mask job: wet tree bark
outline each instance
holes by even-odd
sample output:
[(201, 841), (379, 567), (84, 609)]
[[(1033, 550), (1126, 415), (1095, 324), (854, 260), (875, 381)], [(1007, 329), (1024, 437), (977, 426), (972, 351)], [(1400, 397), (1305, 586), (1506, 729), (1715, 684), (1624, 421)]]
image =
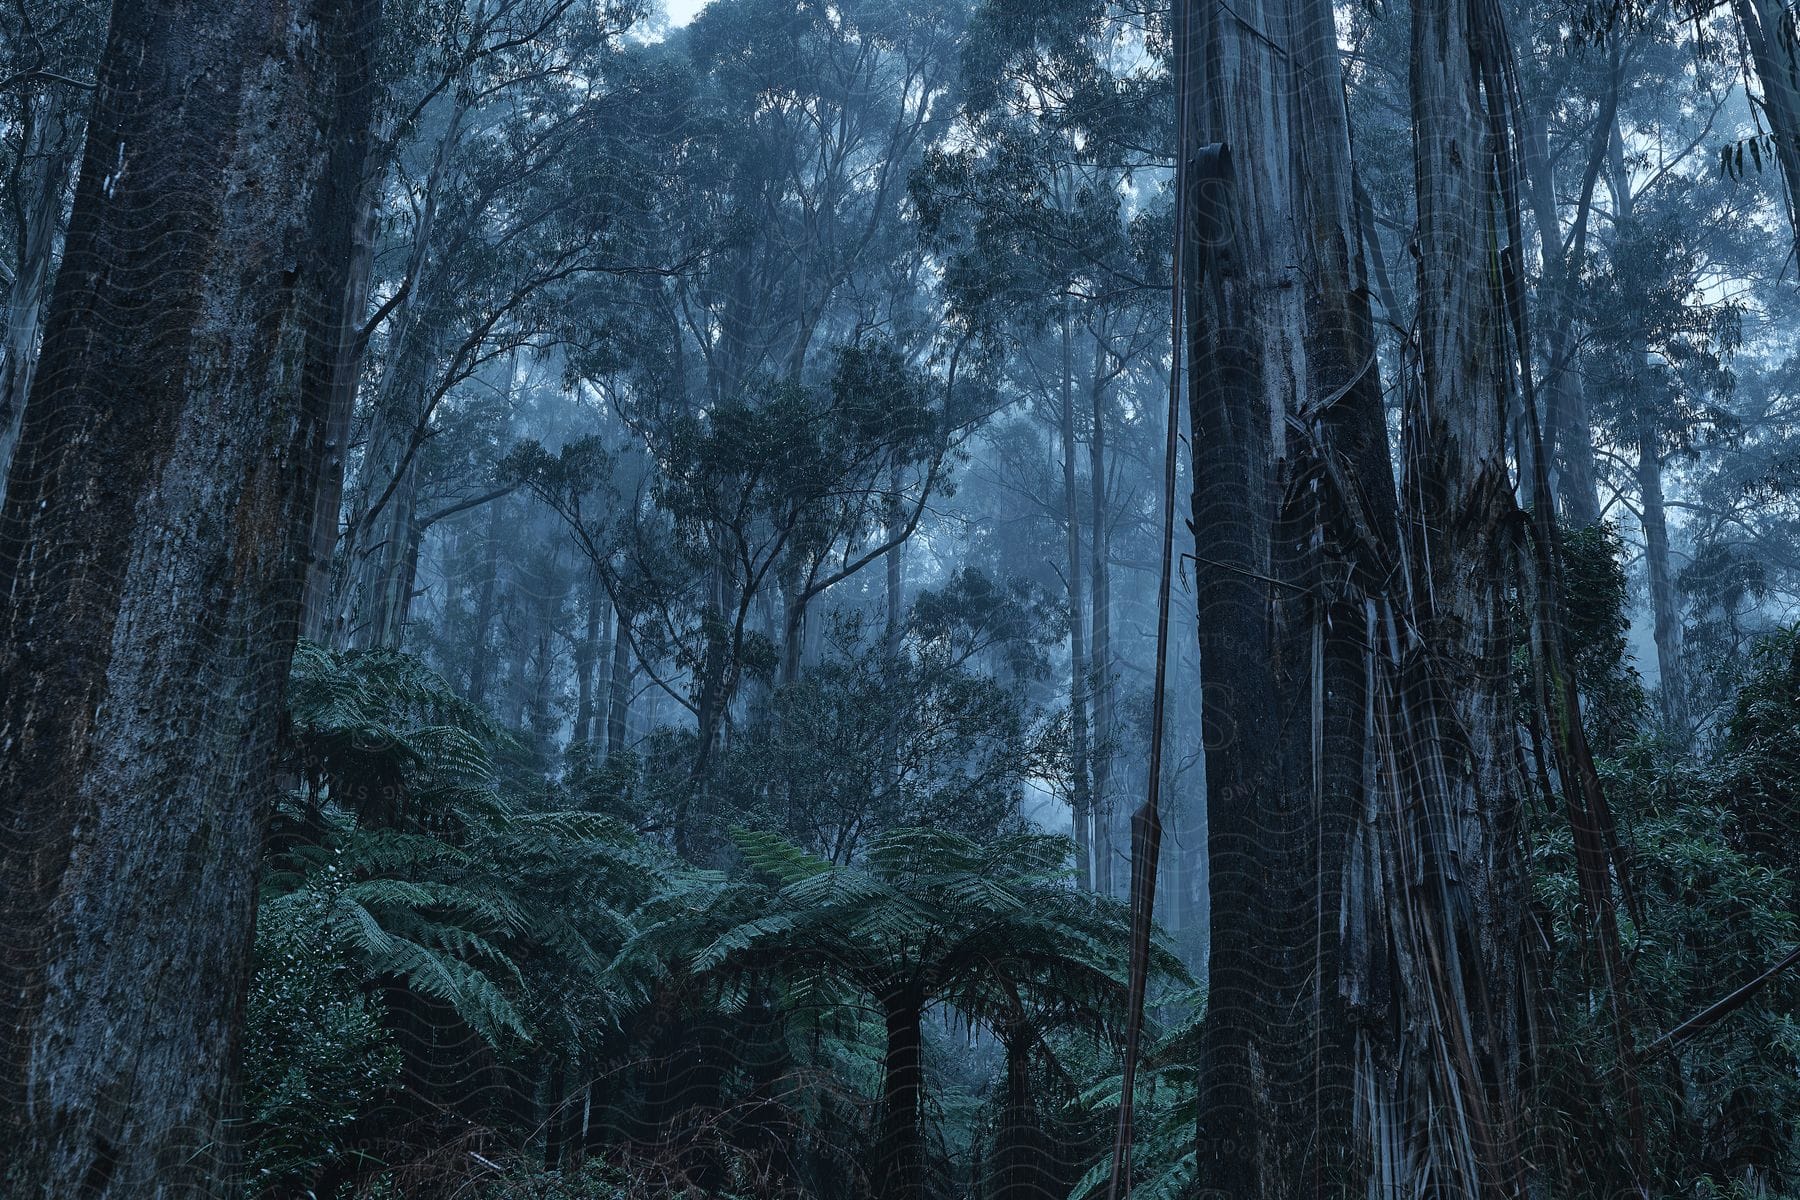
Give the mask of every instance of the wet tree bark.
[(365, 124), (375, 0), (135, 0), (115, 5), (64, 260), (48, 315), (34, 403), (27, 409), (13, 488), (0, 521), (0, 792), (9, 798), (0, 865), (0, 1138), (8, 1147), (9, 1196), (126, 1197), (221, 1194), (234, 1159), (228, 1109), (250, 948), (254, 877), (265, 815), (326, 429), (314, 389), (331, 358), (322, 335), (336, 313), (353, 212), (340, 131)]
[[(1298, 372), (1299, 290), (1261, 272), (1291, 270), (1298, 257), (1289, 220), (1293, 198), (1283, 148), (1291, 131), (1285, 58), (1212, 5), (1190, 4), (1187, 22), (1194, 42), (1187, 56), (1199, 85), (1190, 119), (1199, 143), (1221, 143), (1214, 156), (1189, 160), (1187, 308), (1196, 600), (1203, 685), (1201, 711), (1205, 752), (1211, 918), (1207, 1021), (1203, 1033), (1196, 1163), (1200, 1195), (1257, 1198), (1286, 1194), (1285, 1168), (1290, 1149), (1277, 1107), (1283, 1048), (1301, 1039), (1272, 1027), (1294, 1009), (1293, 958), (1300, 931), (1288, 929), (1273, 879), (1288, 872), (1282, 858), (1297, 790), (1285, 767), (1295, 761), (1279, 735), (1270, 608), (1286, 585), (1271, 558), (1273, 463)], [(1258, 2), (1237, 11), (1253, 28), (1286, 30), (1287, 6)]]
[[(1505, 444), (1512, 380), (1507, 373), (1489, 106), (1502, 101), (1483, 93), (1475, 46), (1484, 33), (1466, 0), (1421, 0), (1413, 9), (1411, 81), (1418, 219), (1419, 375), (1408, 403), (1404, 485), (1412, 544), (1413, 610), (1436, 671), (1402, 695), (1430, 726), (1423, 743), (1437, 748), (1419, 767), (1428, 798), (1413, 821), (1398, 824), (1390, 872), (1397, 902), (1424, 896), (1397, 982), (1409, 1011), (1444, 1010), (1444, 1018), (1411, 1030), (1402, 1084), (1410, 1152), (1470, 1195), (1512, 1195), (1518, 1169), (1515, 1135), (1521, 1035), (1512, 981), (1518, 979), (1523, 887), (1508, 606), (1514, 513)], [(1432, 1104), (1452, 1104), (1454, 1123), (1434, 1118)]]
[(1389, 898), (1379, 887), (1344, 888), (1381, 855), (1380, 832), (1369, 817), (1380, 785), (1372, 716), (1375, 651), (1363, 610), (1392, 586), (1400, 539), (1332, 9), (1327, 0), (1266, 0), (1227, 11), (1192, 5), (1195, 141), (1223, 143), (1222, 151), (1190, 157), (1188, 315), (1195, 569), (1206, 771), (1210, 930), (1198, 1153), (1200, 1194), (1274, 1198), (1305, 1194), (1382, 1194), (1381, 1147), (1389, 1122), (1358, 1095), (1391, 1105), (1397, 1014), (1387, 990)]

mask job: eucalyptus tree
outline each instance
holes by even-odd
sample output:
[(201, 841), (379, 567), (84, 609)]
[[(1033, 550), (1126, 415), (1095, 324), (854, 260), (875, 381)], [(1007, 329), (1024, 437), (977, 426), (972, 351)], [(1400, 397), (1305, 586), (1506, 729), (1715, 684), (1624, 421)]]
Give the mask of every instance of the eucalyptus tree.
[[(869, 404), (885, 389), (897, 414), (916, 410), (919, 402), (894, 389), (910, 378), (943, 398), (931, 402), (948, 412), (966, 388), (953, 348), (935, 344), (917, 310), (921, 255), (905, 227), (906, 178), (926, 148), (941, 137), (956, 85), (957, 5), (773, 5), (755, 0), (710, 5), (683, 34), (679, 47), (687, 97), (680, 174), (666, 228), (672, 244), (699, 256), (693, 268), (643, 298), (664, 320), (657, 373), (640, 369), (622, 398), (643, 436), (668, 445), (683, 424), (714, 408), (756, 413), (792, 393), (834, 377), (841, 393), (854, 363), (864, 363)], [(824, 625), (808, 611), (830, 589), (884, 560), (897, 573), (897, 549), (912, 535), (943, 478), (942, 451), (919, 447), (842, 482), (861, 500), (809, 513), (807, 521), (764, 541), (770, 561), (749, 567), (725, 557), (695, 565), (708, 577), (686, 620), (702, 626), (697, 688), (703, 759), (718, 728), (722, 681), (735, 671), (739, 624), (732, 610), (781, 601), (769, 635), (779, 646), (781, 678), (792, 680)], [(695, 510), (690, 527), (723, 555), (735, 536)], [(670, 497), (706, 484), (672, 479)]]
[[(1033, 704), (1023, 684), (1041, 671), (1044, 644), (1060, 623), (1025, 587), (1003, 585), (967, 568), (941, 589), (920, 591), (898, 641), (860, 613), (845, 617), (818, 664), (804, 676), (775, 689), (767, 718), (735, 739), (718, 763), (717, 789), (729, 820), (779, 830), (789, 841), (834, 863), (849, 863), (886, 830), (918, 823), (980, 839), (1020, 818), (1028, 789), (1067, 774), (1062, 727), (1055, 715)], [(1016, 668), (1011, 679), (1001, 679), (984, 667), (1002, 657)]]
[(5, 944), (0, 1056), (10, 1195), (140, 1196), (158, 1191), (215, 1194), (234, 1163), (229, 1077), (241, 1028), (258, 848), (275, 783), (270, 751), (280, 732), (282, 691), (295, 641), (310, 513), (319, 487), (326, 422), (311, 385), (330, 369), (326, 331), (342, 281), (355, 206), (345, 169), (365, 126), (376, 3), (324, 0), (306, 3), (120, 3), (114, 8), (64, 254), (0, 527), (0, 584), (9, 596), (0, 648), (0, 784), (9, 800), (0, 870), (0, 912)]
[[(779, 646), (757, 626), (758, 604), (798, 545), (820, 564), (796, 583), (798, 596), (814, 595), (868, 567), (911, 531), (945, 461), (946, 401), (932, 381), (911, 369), (891, 346), (874, 341), (837, 350), (831, 375), (808, 386), (767, 380), (767, 391), (641, 426), (642, 452), (655, 469), (631, 480), (614, 474), (637, 446), (609, 447), (597, 436), (568, 443), (556, 456), (536, 447), (521, 451), (514, 468), (561, 516), (602, 579), (615, 606), (635, 617), (628, 630), (638, 661), (654, 671), (671, 661), (677, 673), (658, 684), (693, 716), (695, 737), (686, 772), (700, 810), (679, 815), (674, 833), (684, 848), (695, 849), (717, 834), (708, 818), (707, 778), (740, 689), (752, 678), (774, 679), (783, 657)], [(910, 524), (899, 531), (883, 529), (883, 482), (909, 473), (922, 476)], [(797, 652), (800, 634), (790, 622), (785, 645)]]
[(504, 389), (515, 351), (544, 349), (565, 339), (563, 314), (573, 287), (588, 274), (658, 269), (640, 259), (627, 231), (644, 197), (611, 185), (634, 177), (609, 155), (609, 125), (627, 121), (632, 92), (614, 93), (600, 79), (611, 45), (637, 15), (630, 6), (592, 8), (560, 0), (483, 1), (443, 15), (445, 48), (462, 69), (418, 101), (414, 140), (397, 146), (392, 170), (399, 187), (383, 198), (397, 220), (388, 245), (376, 247), (375, 265), (394, 273), (377, 281), (377, 307), (362, 323), (357, 340), (377, 356), (337, 569), (332, 634), (346, 644), (398, 645), (416, 568), (421, 448), (441, 431), (444, 408), (484, 381)]
[[(929, 156), (913, 183), (927, 240), (944, 260), (946, 303), (977, 349), (1002, 365), (1009, 394), (1047, 422), (1061, 493), (1035, 492), (1063, 539), (1057, 567), (1069, 605), (1069, 705), (1073, 746), (1072, 821), (1086, 884), (1110, 892), (1113, 862), (1111, 785), (1117, 686), (1112, 628), (1110, 471), (1107, 427), (1120, 381), (1151, 346), (1160, 286), (1161, 244), (1142, 237), (1146, 203), (1133, 192), (1134, 175), (1159, 170), (1166, 161), (1153, 133), (1159, 85), (1145, 63), (1143, 34), (1120, 9), (1054, 5), (1027, 17), (986, 6), (979, 10), (967, 44), (968, 90), (955, 143)], [(1116, 37), (1101, 13), (1123, 24)]]

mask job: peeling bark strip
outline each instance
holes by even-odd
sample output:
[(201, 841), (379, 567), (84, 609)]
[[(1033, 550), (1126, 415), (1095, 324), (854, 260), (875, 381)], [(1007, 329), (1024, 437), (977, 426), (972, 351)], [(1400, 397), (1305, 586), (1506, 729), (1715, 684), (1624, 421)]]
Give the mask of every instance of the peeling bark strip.
[(76, 202), (0, 530), (0, 795), (5, 801), (0, 861), (0, 1139), (8, 1148), (3, 1191), (12, 1198), (217, 1195), (233, 1165), (225, 1117), (251, 940), (254, 877), (324, 443), (330, 336), (343, 292), (359, 153), (338, 131), (367, 127), (367, 74), (379, 0), (118, 0), (108, 36)]

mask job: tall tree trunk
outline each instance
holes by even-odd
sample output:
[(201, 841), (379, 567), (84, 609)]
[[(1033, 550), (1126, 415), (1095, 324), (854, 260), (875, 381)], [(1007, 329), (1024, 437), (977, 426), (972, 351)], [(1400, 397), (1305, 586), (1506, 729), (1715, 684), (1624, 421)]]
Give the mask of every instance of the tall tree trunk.
[(82, 123), (77, 114), (80, 105), (66, 94), (66, 86), (55, 83), (29, 105), (29, 138), (17, 183), (19, 212), (22, 220), (15, 273), (8, 299), (7, 323), (0, 372), (0, 504), (4, 499), (37, 361), (41, 323), (50, 292), (69, 179), (81, 140)]
[(1187, 307), (1193, 496), (1209, 869), (1208, 1018), (1203, 1036), (1197, 1161), (1200, 1189), (1237, 1197), (1285, 1197), (1301, 1194), (1382, 1194), (1377, 1144), (1386, 1126), (1356, 1099), (1372, 1090), (1390, 1103), (1394, 1029), (1403, 1025), (1379, 983), (1388, 970), (1389, 899), (1381, 890), (1343, 888), (1355, 865), (1379, 857), (1378, 832), (1367, 818), (1382, 779), (1374, 760), (1370, 676), (1375, 667), (1364, 607), (1391, 586), (1398, 525), (1332, 8), (1327, 0), (1262, 0), (1245, 10), (1189, 6), (1194, 72), (1189, 120), (1198, 141), (1222, 145), (1189, 155)]
[(338, 541), (344, 485), (356, 401), (364, 361), (362, 330), (372, 284), (379, 194), (382, 175), (371, 161), (370, 137), (361, 141), (361, 162), (357, 164), (359, 191), (344, 290), (333, 327), (333, 368), (325, 384), (328, 390), (325, 476), (316, 503), (302, 611), (302, 634), (311, 640), (322, 640), (328, 635), (333, 561)]
[(1090, 388), (1091, 427), (1089, 445), (1091, 493), (1090, 518), (1091, 688), (1093, 746), (1091, 754), (1092, 803), (1094, 814), (1094, 890), (1113, 895), (1113, 807), (1110, 789), (1114, 728), (1114, 686), (1111, 641), (1110, 543), (1106, 485), (1105, 392), (1106, 342), (1096, 334)]
[[(1687, 684), (1682, 655), (1683, 630), (1672, 565), (1664, 490), (1661, 432), (1642, 390), (1627, 383), (1628, 395), (1640, 409), (1637, 432), (1638, 454), (1634, 472), (1639, 492), (1647, 581), (1657, 658), (1659, 709), (1671, 735), (1681, 741), (1690, 731), (1687, 703)], [(1608, 133), (1609, 185), (1614, 198), (1615, 222), (1623, 228), (1635, 229), (1635, 198), (1625, 160), (1622, 132), (1616, 119)], [(1648, 329), (1640, 327), (1632, 329), (1629, 368), (1633, 377), (1644, 371), (1650, 356)]]
[(1335, 618), (1343, 571), (1327, 569), (1326, 555), (1365, 538), (1324, 505), (1324, 466), (1346, 460), (1363, 492), (1338, 501), (1380, 511), (1389, 478), (1365, 282), (1353, 275), (1360, 244), (1331, 8), (1320, 0), (1266, 0), (1235, 12), (1191, 7), (1196, 84), (1190, 120), (1199, 141), (1223, 143), (1218, 152), (1190, 159), (1188, 319), (1195, 570), (1205, 748), (1210, 904), (1208, 1003), (1197, 1163), (1200, 1187), (1237, 1197), (1285, 1197), (1339, 1183), (1348, 1126), (1348, 1065), (1339, 1046), (1336, 891), (1348, 811), (1364, 779), (1358, 694), (1334, 678), (1355, 624)]
[[(462, 135), (470, 101), (459, 95), (448, 116), (425, 186), (403, 282), (405, 297), (390, 316), (390, 349), (373, 409), (345, 546), (334, 639), (340, 644), (362, 648), (399, 646), (410, 596), (403, 586), (404, 558), (413, 534), (419, 482), (418, 452), (431, 417), (430, 372), (439, 341), (430, 295), (437, 220)], [(334, 396), (334, 404), (352, 406), (361, 363), (347, 354), (333, 385), (350, 393)], [(356, 297), (346, 294), (345, 304), (356, 304)]]
[(483, 547), (482, 570), (474, 617), (473, 645), (466, 698), (477, 706), (485, 703), (493, 665), (493, 652), (490, 634), (496, 611), (499, 576), (499, 549), (504, 536), (507, 502), (500, 500), (491, 505), (489, 523)]
[(435, 340), (421, 324), (400, 331), (403, 344), (388, 370), (375, 412), (363, 462), (358, 509), (346, 553), (344, 594), (340, 603), (338, 642), (344, 646), (398, 648), (410, 600), (407, 555), (414, 542), (420, 469), (417, 448), (427, 416), (425, 409), (426, 378)]
[(1081, 518), (1077, 486), (1073, 383), (1071, 302), (1065, 297), (1061, 318), (1060, 337), (1061, 358), (1060, 429), (1066, 536), (1066, 577), (1070, 630), (1071, 778), (1072, 833), (1077, 846), (1077, 877), (1084, 891), (1094, 888), (1092, 853), (1093, 814), (1089, 770), (1087, 678), (1089, 669), (1082, 598)]
[(0, 858), (0, 1071), (8, 1195), (104, 1197), (220, 1194), (235, 1161), (228, 1102), (249, 961), (255, 880), (325, 433), (313, 386), (330, 366), (325, 340), (343, 283), (354, 196), (343, 184), (344, 130), (365, 123), (377, 5), (373, 0), (133, 0), (115, 5), (64, 260), (46, 323), (43, 355), (0, 528), (0, 584), (7, 596), (0, 648), (0, 789), (10, 800)]
[[(1433, 714), (1442, 802), (1422, 805), (1404, 858), (1396, 857), (1393, 887), (1442, 898), (1401, 971), (1399, 986), (1411, 1012), (1444, 1006), (1445, 1018), (1415, 1030), (1407, 1058), (1411, 1153), (1469, 1195), (1513, 1195), (1518, 1169), (1515, 1131), (1521, 1046), (1516, 991), (1524, 898), (1508, 615), (1515, 513), (1504, 443), (1513, 381), (1507, 368), (1493, 177), (1496, 150), (1489, 108), (1503, 99), (1482, 93), (1475, 48), (1485, 33), (1466, 0), (1422, 0), (1413, 7), (1411, 83), (1418, 213), (1419, 381), (1408, 401), (1405, 485), (1411, 525), (1415, 618), (1444, 681)], [(1430, 1110), (1434, 1103), (1457, 1115), (1449, 1122)], [(1420, 706), (1432, 705), (1433, 694), (1414, 694)]]
[(1593, 193), (1592, 178), (1586, 180), (1577, 202), (1574, 245), (1564, 251), (1565, 234), (1556, 203), (1555, 181), (1547, 144), (1546, 118), (1541, 110), (1531, 115), (1529, 128), (1523, 131), (1526, 193), (1542, 246), (1542, 272), (1538, 294), (1545, 334), (1542, 388), (1548, 398), (1549, 454), (1557, 505), (1569, 523), (1581, 529), (1599, 524), (1600, 518), (1594, 441), (1583, 379), (1574, 362), (1578, 331), (1575, 312), (1575, 267), (1584, 252), (1585, 234)]
[(781, 684), (797, 682), (801, 673), (808, 627), (808, 602), (803, 590), (803, 569), (798, 562), (784, 569), (780, 583), (783, 602)]
[(1656, 431), (1646, 425), (1639, 434), (1639, 449), (1635, 472), (1640, 495), (1647, 579), (1658, 668), (1658, 698), (1660, 711), (1672, 737), (1685, 740), (1691, 728), (1687, 699), (1687, 683), (1683, 659), (1683, 628), (1674, 580), (1666, 513), (1659, 440)]
[(630, 614), (614, 605), (614, 630), (607, 710), (607, 752), (609, 756), (624, 751), (627, 733), (630, 703), (630, 685), (631, 671), (629, 633)]
[(595, 731), (596, 662), (600, 652), (601, 636), (606, 617), (601, 584), (597, 570), (591, 567), (585, 597), (585, 625), (583, 637), (576, 649), (575, 668), (577, 687), (577, 703), (571, 740), (592, 743)]
[[(905, 615), (903, 578), (905, 557), (905, 541), (897, 541), (885, 556), (885, 608), (884, 649), (890, 660), (896, 660), (900, 654)], [(885, 507), (884, 527), (888, 540), (898, 539), (904, 527), (905, 518), (902, 500), (900, 469), (897, 465), (890, 469), (889, 494)]]

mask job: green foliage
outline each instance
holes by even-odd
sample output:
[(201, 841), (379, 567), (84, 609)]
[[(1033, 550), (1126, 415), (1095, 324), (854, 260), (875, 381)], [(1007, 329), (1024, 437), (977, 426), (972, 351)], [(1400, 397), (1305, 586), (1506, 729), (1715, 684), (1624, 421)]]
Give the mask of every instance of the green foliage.
[[(565, 1056), (595, 1049), (617, 1022), (606, 967), (630, 927), (625, 912), (654, 887), (665, 865), (612, 816), (588, 811), (535, 809), (510, 800), (495, 786), (495, 753), (506, 741), (490, 720), (414, 659), (390, 652), (336, 652), (305, 644), (296, 655), (290, 701), (295, 760), (304, 785), (283, 801), (274, 824), (261, 904), (262, 939), (252, 997), (268, 997), (259, 1021), (299, 1020), (291, 1034), (266, 1038), (266, 1060), (256, 1065), (268, 1098), (258, 1101), (267, 1140), (254, 1143), (253, 1154), (293, 1168), (322, 1165), (335, 1153), (324, 1135), (372, 1112), (392, 1079), (395, 1051), (383, 1023), (396, 999), (416, 1018), (438, 1024), (445, 1053), (468, 1055), (470, 1033), (496, 1055), (516, 1060), (529, 1050)], [(314, 1085), (316, 1056), (357, 1037), (370, 1042), (364, 1058), (381, 1080), (355, 1091), (327, 1076)], [(310, 1157), (297, 1158), (280, 1148), (298, 1132), (282, 1107), (297, 1087), (319, 1097), (321, 1130), (307, 1138)], [(315, 1006), (324, 1014), (316, 1027), (302, 1019)], [(411, 1074), (428, 1078), (435, 1064), (419, 1063)], [(286, 1005), (317, 991), (314, 1004)]]
[[(801, 1182), (818, 1195), (856, 1189), (875, 1137), (868, 1104), (883, 1091), (885, 1030), (877, 1012), (900, 989), (964, 1023), (1107, 1058), (1122, 1017), (1126, 909), (1072, 887), (1067, 840), (1022, 830), (995, 834), (1017, 805), (1010, 792), (1043, 761), (1017, 697), (969, 665), (1040, 628), (1025, 597), (969, 575), (955, 586), (992, 601), (963, 613), (928, 611), (908, 635), (903, 662), (873, 651), (819, 672), (810, 696), (839, 695), (805, 717), (792, 696), (777, 698), (775, 724), (822, 741), (784, 766), (806, 795), (881, 786), (903, 746), (903, 800), (872, 811), (863, 837), (834, 861), (772, 831), (738, 830), (731, 872), (691, 870), (632, 832), (666, 808), (656, 753), (606, 760), (583, 748), (551, 783), (501, 773), (509, 737), (416, 660), (390, 652), (336, 652), (307, 644), (296, 657), (290, 707), (295, 786), (272, 824), (252, 1004), (250, 1153), (262, 1195), (294, 1194), (334, 1171), (400, 1190), (455, 1176), (491, 1196), (667, 1195), (703, 1178), (708, 1194), (758, 1196)], [(547, 1078), (563, 1113), (570, 1069), (610, 1080), (592, 1115), (601, 1145), (581, 1170), (517, 1150), (488, 1155), (479, 1170), (432, 1146), (509, 1115), (464, 1093), (472, 1051), (513, 1079)], [(981, 1076), (934, 1041), (931, 1108), (943, 1137), (935, 1170), (948, 1180), (979, 1122)], [(857, 760), (848, 725), (819, 723), (827, 708), (849, 718), (865, 707), (890, 725), (865, 729), (866, 779), (830, 772), (831, 758)], [(895, 824), (906, 808), (945, 816), (939, 828)], [(1157, 972), (1180, 980), (1182, 968), (1159, 941)], [(746, 782), (776, 761), (737, 754)], [(908, 709), (897, 733), (882, 688)], [(656, 1129), (647, 1147), (614, 1131)], [(499, 1134), (520, 1148), (531, 1125)]]
[(384, 1006), (363, 988), (355, 950), (344, 944), (329, 896), (311, 889), (295, 894), (289, 903), (265, 908), (259, 916), (254, 969), (247, 1002), (244, 1073), (249, 1152), (247, 1174), (256, 1190), (275, 1195), (292, 1194), (325, 1164), (351, 1148), (340, 1139), (351, 1124), (393, 1084), (400, 1070), (400, 1055), (383, 1026)]
[(747, 732), (719, 761), (712, 785), (725, 820), (774, 830), (840, 864), (851, 860), (874, 834), (906, 824), (929, 824), (978, 838), (1015, 822), (1028, 785), (1063, 774), (1064, 738), (1055, 718), (1032, 709), (1021, 689), (977, 668), (973, 660), (984, 654), (1012, 658), (1025, 670), (1042, 643), (1027, 639), (1035, 625), (1028, 613), (1011, 611), (1013, 602), (995, 599), (987, 625), (973, 612), (954, 622), (936, 606), (915, 617), (896, 656), (860, 620), (840, 620), (827, 657), (803, 677), (776, 690), (769, 700), (768, 718)]
[(1574, 668), (1589, 738), (1598, 753), (1604, 754), (1628, 741), (1646, 716), (1647, 708), (1641, 681), (1627, 658), (1627, 579), (1623, 563), (1624, 547), (1614, 526), (1604, 524), (1584, 529), (1564, 528), (1561, 532), (1564, 553), (1565, 615), (1564, 643)]
[[(1134, 1142), (1132, 1196), (1174, 1200), (1186, 1195), (1194, 1174), (1194, 1131), (1198, 1120), (1200, 1032), (1204, 1009), (1204, 992), (1196, 990), (1168, 998), (1177, 1017), (1145, 1051), (1134, 1096)], [(1070, 1107), (1073, 1113), (1109, 1131), (1115, 1126), (1123, 1089), (1123, 1074), (1115, 1072), (1082, 1090)], [(1105, 1194), (1110, 1180), (1111, 1160), (1109, 1151), (1091, 1166), (1070, 1192), (1070, 1200), (1088, 1200)]]
[[(1800, 709), (1792, 674), (1792, 633), (1765, 643), (1750, 668), (1734, 713), (1711, 763), (1680, 758), (1646, 736), (1633, 739), (1601, 762), (1608, 795), (1630, 839), (1638, 908), (1623, 928), (1631, 974), (1630, 1004), (1638, 1050), (1756, 976), (1800, 941), (1791, 835), (1800, 812), (1795, 800), (1800, 764), (1794, 744)], [(1722, 1181), (1753, 1181), (1752, 1186), (1780, 1195), (1800, 1182), (1800, 1145), (1792, 1115), (1800, 1111), (1800, 978), (1777, 979), (1725, 1020), (1644, 1064), (1640, 1072), (1653, 1177), (1668, 1194), (1731, 1194)], [(1611, 1188), (1628, 1175), (1622, 1155), (1631, 1142), (1618, 1107), (1619, 1056), (1605, 1002), (1589, 988), (1571, 840), (1563, 823), (1545, 814), (1533, 830), (1536, 922), (1548, 942), (1543, 1020), (1550, 1035), (1539, 1064), (1538, 1095), (1546, 1153), (1564, 1186), (1579, 1191)]]

